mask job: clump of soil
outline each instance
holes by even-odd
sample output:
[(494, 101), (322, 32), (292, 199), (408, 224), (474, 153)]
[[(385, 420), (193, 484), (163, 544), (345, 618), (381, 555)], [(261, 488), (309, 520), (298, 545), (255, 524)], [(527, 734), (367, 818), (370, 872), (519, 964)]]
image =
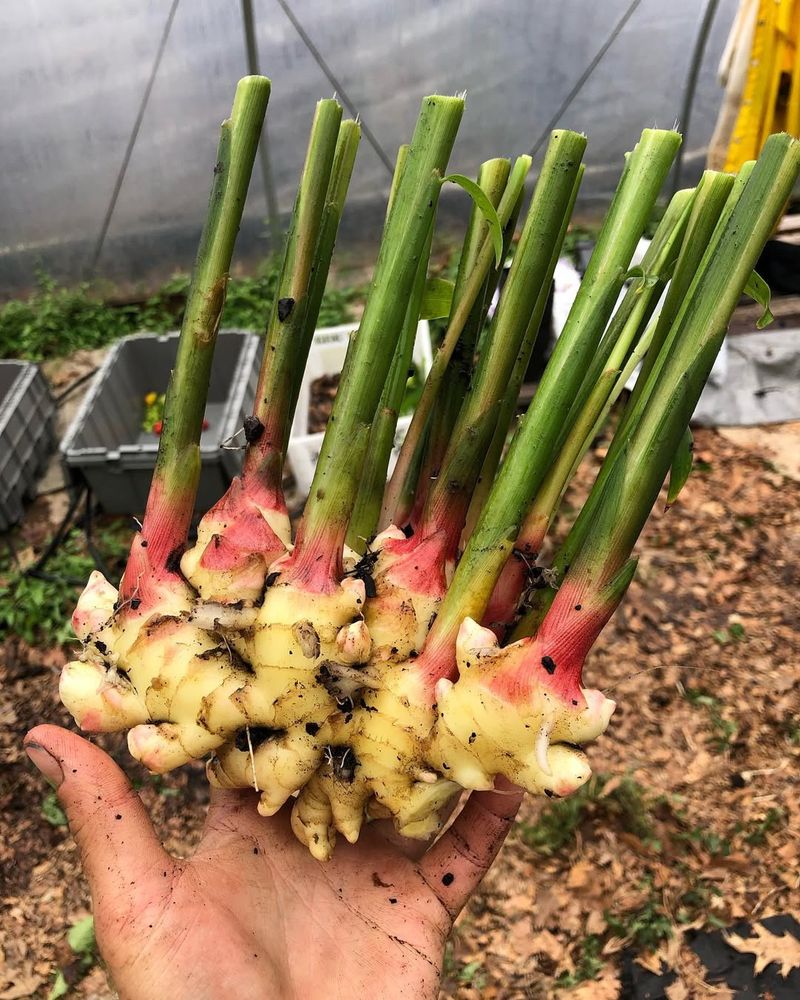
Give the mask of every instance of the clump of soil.
[(340, 379), (340, 373), (324, 375), (312, 381), (310, 389), (310, 396), (308, 429), (309, 433), (318, 433), (324, 431), (331, 414), (335, 397), (338, 390)]

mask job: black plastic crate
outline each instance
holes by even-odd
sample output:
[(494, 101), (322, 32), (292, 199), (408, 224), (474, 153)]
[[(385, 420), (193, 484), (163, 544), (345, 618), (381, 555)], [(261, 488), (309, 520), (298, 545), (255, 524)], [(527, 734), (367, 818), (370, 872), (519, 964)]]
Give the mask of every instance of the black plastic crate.
[(27, 362), (11, 360), (0, 360), (0, 531), (4, 531), (22, 519), (24, 501), (33, 497), (33, 487), (46, 466), (47, 459), (55, 444), (54, 418), (55, 405), (46, 382), (37, 366)]
[[(87, 483), (105, 512), (120, 514), (141, 514), (144, 509), (157, 454), (159, 437), (142, 429), (145, 397), (149, 392), (165, 393), (177, 350), (178, 333), (162, 335), (138, 334), (124, 338), (114, 345), (94, 379), (86, 397), (61, 444), (62, 457), (72, 476)], [(244, 443), (240, 434), (233, 446), (223, 447), (243, 425), (244, 418), (253, 410), (262, 341), (252, 332), (227, 330), (219, 333), (215, 352), (206, 413), (208, 427), (203, 431), (200, 444), (202, 468), (196, 510), (205, 511), (218, 500), (231, 480), (241, 470), (242, 452), (234, 447)]]

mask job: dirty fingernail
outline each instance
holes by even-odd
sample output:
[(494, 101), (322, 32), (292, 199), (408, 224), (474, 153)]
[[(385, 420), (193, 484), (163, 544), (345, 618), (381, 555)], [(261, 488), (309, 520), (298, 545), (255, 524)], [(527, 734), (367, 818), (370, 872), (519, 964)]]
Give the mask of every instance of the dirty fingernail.
[(45, 778), (54, 788), (58, 788), (62, 782), (64, 777), (61, 765), (53, 755), (43, 747), (35, 743), (27, 743), (24, 748), (30, 759)]

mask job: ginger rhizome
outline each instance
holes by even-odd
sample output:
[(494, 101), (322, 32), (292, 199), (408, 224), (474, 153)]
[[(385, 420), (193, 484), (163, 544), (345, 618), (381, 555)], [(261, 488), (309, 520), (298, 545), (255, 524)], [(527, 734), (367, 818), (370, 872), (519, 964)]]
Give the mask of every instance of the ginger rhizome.
[[(453, 797), (466, 790), (491, 788), (499, 774), (534, 794), (567, 795), (586, 781), (591, 770), (583, 748), (611, 724), (615, 703), (583, 680), (590, 648), (622, 599), (635, 571), (634, 546), (677, 455), (684, 467), (688, 424), (741, 293), (758, 285), (752, 269), (800, 171), (800, 144), (786, 135), (770, 137), (759, 160), (732, 176), (707, 171), (696, 188), (675, 193), (639, 268), (630, 266), (681, 141), (676, 132), (646, 129), (625, 165), (572, 309), (530, 403), (515, 429), (518, 400), (582, 179), (586, 137), (562, 129), (552, 133), (527, 210), (523, 188), (531, 158), (486, 160), (475, 181), (446, 171), (465, 104), (462, 97), (426, 96), (411, 141), (400, 149), (376, 265), (360, 324), (354, 329), (308, 499), (293, 530), (282, 490), (288, 437), (355, 160), (360, 130), (332, 99), (317, 106), (289, 229), (275, 300), (265, 304), (266, 329), (255, 407), (237, 436), (244, 451), (242, 473), (200, 521), (192, 542), (203, 414), (231, 259), (270, 88), (264, 77), (241, 80), (229, 121), (224, 122), (209, 206), (166, 402), (159, 454), (146, 510), (118, 589), (93, 572), (72, 620), (83, 651), (62, 673), (61, 698), (85, 731), (127, 731), (130, 752), (153, 772), (205, 758), (210, 782), (225, 788), (256, 788), (262, 814), (290, 807), (294, 832), (318, 859), (330, 858), (338, 834), (354, 843), (366, 821), (390, 817), (405, 836), (427, 838), (439, 831)], [(548, 566), (541, 555), (568, 484), (639, 364), (637, 385), (618, 415), (610, 447), (583, 509)], [(473, 200), (455, 283), (428, 274), (440, 191), (452, 179)], [(443, 317), (446, 326), (393, 473), (386, 479), (418, 321), (421, 315)], [(513, 246), (513, 260), (505, 283), (500, 276)]]

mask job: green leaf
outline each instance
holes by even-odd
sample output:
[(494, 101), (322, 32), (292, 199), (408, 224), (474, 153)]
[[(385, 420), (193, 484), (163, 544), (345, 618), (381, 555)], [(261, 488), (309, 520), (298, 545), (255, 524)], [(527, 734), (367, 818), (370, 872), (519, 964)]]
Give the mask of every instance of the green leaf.
[(665, 282), (671, 278), (675, 268), (676, 260), (663, 263), (658, 271), (646, 270), (643, 266), (639, 265), (630, 268), (626, 271), (621, 273), (622, 282), (639, 278), (640, 282), (637, 288), (637, 292), (640, 292), (646, 288), (652, 288), (660, 282)]
[(474, 986), (480, 989), (483, 985), (483, 976), (477, 975), (481, 969), (482, 965), (481, 960), (475, 960), (462, 967), (458, 975), (459, 982)]
[(636, 291), (641, 291), (647, 288), (653, 287), (659, 280), (659, 275), (645, 270), (642, 266), (637, 265), (622, 273), (622, 280), (626, 281), (638, 278), (640, 281)]
[(449, 280), (437, 277), (427, 277), (420, 308), (420, 319), (427, 320), (445, 318), (449, 316), (451, 308), (454, 289), (454, 282)]
[(67, 941), (71, 949), (78, 955), (94, 954), (96, 944), (93, 918), (91, 915), (79, 920), (70, 927), (67, 936)]
[(754, 270), (751, 274), (744, 289), (744, 293), (750, 297), (758, 304), (764, 308), (761, 316), (756, 323), (757, 329), (761, 330), (772, 322), (774, 318), (770, 310), (771, 292), (769, 287), (765, 280)]
[(69, 987), (61, 970), (58, 970), (52, 987), (50, 992), (49, 992), (47, 1000), (56, 1000), (68, 994)]
[(67, 818), (59, 803), (55, 792), (51, 790), (42, 802), (41, 811), (41, 815), (47, 822), (56, 827), (67, 826)]
[(692, 470), (693, 458), (693, 438), (690, 428), (687, 427), (675, 453), (670, 470), (667, 500), (667, 506), (671, 506), (675, 502), (689, 477)]
[(484, 215), (489, 226), (494, 246), (496, 267), (500, 267), (503, 259), (503, 229), (496, 210), (485, 193), (473, 179), (461, 174), (449, 174), (443, 179), (443, 183), (450, 182), (462, 187), (470, 196)]
[[(67, 941), (71, 949), (80, 959), (81, 976), (85, 974), (95, 962), (96, 942), (93, 916), (87, 916), (75, 922), (70, 928), (67, 934)], [(70, 988), (62, 970), (58, 969), (52, 987), (47, 1000), (58, 1000), (68, 994)]]

